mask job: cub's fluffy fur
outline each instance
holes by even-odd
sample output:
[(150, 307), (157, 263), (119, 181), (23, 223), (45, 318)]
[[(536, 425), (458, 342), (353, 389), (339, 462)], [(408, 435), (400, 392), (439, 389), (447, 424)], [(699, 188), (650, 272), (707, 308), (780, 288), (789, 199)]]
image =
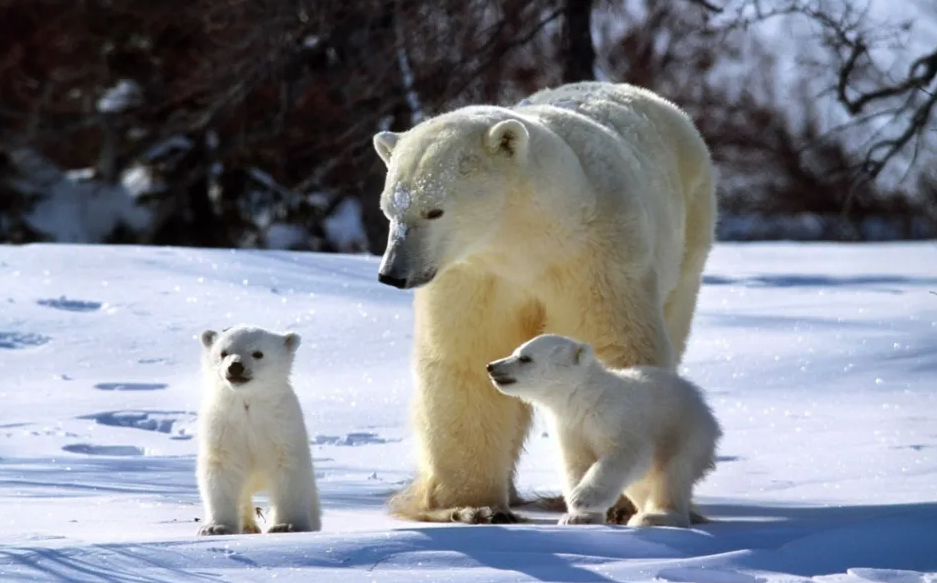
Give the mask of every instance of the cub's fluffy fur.
[(280, 334), (255, 327), (237, 326), (220, 332), (207, 330), (199, 336), (203, 347), (202, 366), (204, 379), (203, 397), (199, 413), (197, 480), (205, 511), (204, 525), (198, 533), (202, 535), (260, 533), (251, 496), (258, 491), (267, 490), (272, 506), (269, 532), (317, 531), (321, 529), (321, 511), (307, 433), (300, 404), (290, 382), (291, 368), (301, 338), (295, 333)]
[(564, 495), (568, 509), (559, 524), (605, 523), (607, 511), (624, 491), (637, 510), (627, 523), (633, 526), (690, 526), (692, 515), (692, 495), (694, 486), (714, 465), (716, 447), (722, 432), (700, 389), (669, 369), (645, 366), (616, 370), (605, 368), (595, 357), (589, 345), (564, 336), (543, 334), (521, 345), (508, 357), (487, 364), (489, 376), (499, 391), (543, 408), (552, 419), (562, 458), (565, 480)]

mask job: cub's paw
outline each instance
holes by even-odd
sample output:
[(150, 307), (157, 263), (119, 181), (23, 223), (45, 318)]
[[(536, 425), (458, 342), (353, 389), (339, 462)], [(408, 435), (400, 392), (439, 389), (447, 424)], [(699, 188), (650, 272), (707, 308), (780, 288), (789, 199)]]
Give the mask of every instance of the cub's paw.
[(563, 515), (559, 520), (557, 524), (560, 525), (572, 525), (595, 524), (606, 524), (606, 517), (604, 513), (580, 512), (572, 512)]
[(628, 522), (628, 526), (643, 527), (673, 527), (688, 528), (690, 524), (689, 516), (682, 516), (674, 512), (665, 511), (666, 512), (636, 513)]
[(584, 488), (576, 487), (570, 493), (566, 501), (568, 509), (576, 509), (576, 513), (585, 511), (590, 512), (602, 508), (608, 508), (609, 504), (605, 503), (606, 501), (601, 500), (602, 495), (593, 488), (587, 487)]
[(486, 506), (484, 507), (466, 507), (453, 510), (450, 519), (453, 522), (468, 524), (507, 524), (518, 523), (524, 521), (521, 517), (507, 509)]
[(198, 532), (198, 536), (223, 535), (231, 535), (236, 534), (236, 529), (230, 525), (215, 523), (207, 524), (201, 527)]
[(304, 532), (309, 530), (298, 525), (291, 523), (279, 523), (271, 526), (267, 531), (268, 534), (273, 533), (287, 533)]

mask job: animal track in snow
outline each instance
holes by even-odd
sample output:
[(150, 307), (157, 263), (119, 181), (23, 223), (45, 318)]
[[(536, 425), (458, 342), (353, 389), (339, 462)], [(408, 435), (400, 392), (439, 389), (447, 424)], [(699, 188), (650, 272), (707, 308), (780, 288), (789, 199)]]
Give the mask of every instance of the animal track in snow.
[(98, 445), (82, 443), (66, 445), (62, 447), (63, 450), (72, 453), (78, 453), (91, 455), (114, 456), (141, 456), (145, 454), (145, 450), (141, 447), (125, 445)]
[(354, 446), (376, 444), (392, 443), (400, 440), (395, 439), (389, 439), (381, 438), (378, 434), (371, 432), (352, 432), (343, 436), (317, 435), (312, 439), (312, 443), (319, 445)]
[(169, 384), (161, 383), (143, 383), (121, 382), (107, 382), (94, 385), (96, 389), (111, 391), (148, 391), (161, 390), (167, 388)]
[(173, 440), (187, 440), (193, 438), (194, 434), (187, 432), (187, 427), (194, 424), (197, 418), (195, 413), (183, 411), (160, 411), (127, 410), (123, 411), (114, 411), (82, 416), (78, 418), (93, 420), (101, 425), (112, 427), (126, 427), (168, 434)]
[(926, 574), (915, 571), (894, 569), (862, 568), (849, 568), (846, 573), (862, 580), (877, 583), (926, 583), (937, 580), (937, 578), (930, 578)]
[(49, 337), (34, 333), (6, 332), (0, 331), (0, 349), (19, 349), (44, 345), (52, 339)]
[(663, 569), (657, 573), (657, 579), (677, 583), (689, 582), (696, 583), (761, 583), (766, 580), (732, 570), (689, 567), (676, 567)]
[(40, 299), (36, 303), (43, 306), (60, 310), (76, 312), (90, 312), (95, 311), (101, 308), (103, 304), (99, 302), (91, 301), (69, 299), (62, 295), (60, 298)]
[(158, 357), (153, 358), (146, 358), (137, 360), (137, 364), (174, 364), (174, 360), (170, 358)]

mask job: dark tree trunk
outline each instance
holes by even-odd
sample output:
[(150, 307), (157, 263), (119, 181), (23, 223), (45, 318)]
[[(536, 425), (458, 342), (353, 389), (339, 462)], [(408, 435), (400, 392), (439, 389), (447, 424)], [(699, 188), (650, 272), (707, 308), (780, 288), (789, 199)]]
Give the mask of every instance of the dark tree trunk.
[(591, 19), (593, 0), (565, 0), (563, 27), (562, 57), (563, 65), (563, 82), (567, 83), (586, 80), (592, 80), (594, 76), (593, 68), (596, 54), (593, 45), (591, 34)]

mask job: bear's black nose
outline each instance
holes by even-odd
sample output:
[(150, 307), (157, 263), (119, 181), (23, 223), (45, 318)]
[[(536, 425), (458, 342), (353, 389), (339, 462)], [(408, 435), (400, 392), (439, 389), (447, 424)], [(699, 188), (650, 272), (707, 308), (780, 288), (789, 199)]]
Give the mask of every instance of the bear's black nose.
[(407, 280), (403, 278), (399, 278), (394, 276), (382, 273), (379, 273), (378, 277), (378, 281), (383, 284), (391, 286), (400, 289), (404, 289), (407, 284)]
[(491, 363), (489, 363), (486, 365), (486, 369), (489, 373), (493, 371), (494, 367), (495, 366)]
[(238, 376), (242, 375), (244, 371), (244, 367), (242, 363), (238, 362), (234, 362), (229, 365), (228, 370), (231, 375)]

